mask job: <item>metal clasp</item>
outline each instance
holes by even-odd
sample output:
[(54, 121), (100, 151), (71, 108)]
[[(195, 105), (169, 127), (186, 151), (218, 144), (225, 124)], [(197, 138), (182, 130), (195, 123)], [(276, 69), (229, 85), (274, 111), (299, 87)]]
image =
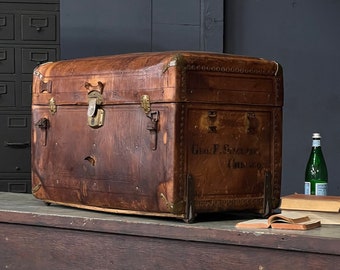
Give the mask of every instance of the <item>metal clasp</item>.
[(89, 83), (85, 83), (85, 88), (91, 91), (88, 94), (88, 108), (87, 113), (88, 121), (88, 125), (93, 128), (98, 128), (104, 125), (104, 117), (105, 113), (101, 106), (103, 103), (103, 98), (102, 93), (104, 85), (104, 84), (100, 82), (99, 81), (97, 86), (93, 86)]
[(157, 139), (158, 127), (159, 115), (159, 111), (150, 111), (147, 115), (147, 117), (152, 121), (147, 124), (147, 130), (149, 130), (151, 137), (150, 143), (150, 147), (152, 150), (156, 150), (157, 148)]
[(152, 121), (147, 124), (147, 130), (149, 130), (151, 137), (150, 143), (150, 147), (153, 151), (157, 149), (157, 139), (158, 127), (159, 115), (159, 111), (152, 111), (151, 108), (150, 97), (147, 95), (142, 95), (141, 100), (141, 107), (143, 108), (145, 115)]

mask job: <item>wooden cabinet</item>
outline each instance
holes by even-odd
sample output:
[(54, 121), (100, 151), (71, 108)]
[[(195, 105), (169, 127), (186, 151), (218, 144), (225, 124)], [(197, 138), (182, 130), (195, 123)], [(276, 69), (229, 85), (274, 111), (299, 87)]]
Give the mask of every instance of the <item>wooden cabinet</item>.
[(33, 69), (38, 65), (45, 62), (58, 60), (60, 55), (59, 14), (59, 0), (30, 0), (6, 1), (0, 1), (0, 191), (21, 192), (31, 192), (30, 162), (31, 120), (31, 90)]

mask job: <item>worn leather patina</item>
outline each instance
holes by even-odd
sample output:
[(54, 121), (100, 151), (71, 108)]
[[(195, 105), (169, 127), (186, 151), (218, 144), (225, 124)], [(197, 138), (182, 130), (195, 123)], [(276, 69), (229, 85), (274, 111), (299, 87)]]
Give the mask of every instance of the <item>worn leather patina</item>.
[(69, 60), (43, 64), (36, 68), (33, 75), (32, 136), (32, 186), (34, 196), (45, 201), (76, 207), (118, 213), (177, 217), (192, 222), (197, 214), (227, 211), (246, 211), (266, 215), (279, 205), (281, 180), (283, 83), (282, 68), (275, 62), (257, 58), (205, 52), (174, 51), (155, 53), (140, 53)]

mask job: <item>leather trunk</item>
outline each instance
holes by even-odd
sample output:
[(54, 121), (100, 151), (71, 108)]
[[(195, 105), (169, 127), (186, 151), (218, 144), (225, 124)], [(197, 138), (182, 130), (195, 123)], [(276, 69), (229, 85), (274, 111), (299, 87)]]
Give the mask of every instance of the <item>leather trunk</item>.
[(156, 53), (139, 53), (68, 60), (42, 64), (35, 69), (33, 77), (32, 134), (32, 194), (44, 202), (115, 213), (176, 217), (190, 222), (200, 213), (243, 211), (268, 215), (279, 205), (281, 180), (283, 83), (282, 70), (278, 63), (257, 58), (214, 53), (176, 51)]

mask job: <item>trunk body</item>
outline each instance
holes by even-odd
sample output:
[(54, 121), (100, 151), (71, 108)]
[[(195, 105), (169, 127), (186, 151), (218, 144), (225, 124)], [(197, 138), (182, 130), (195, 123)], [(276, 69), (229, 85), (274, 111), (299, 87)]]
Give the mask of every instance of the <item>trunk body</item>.
[(32, 127), (32, 192), (36, 197), (45, 201), (77, 207), (110, 212), (176, 217), (192, 221), (197, 213), (228, 211), (248, 211), (265, 215), (278, 206), (280, 197), (283, 87), (282, 69), (276, 62), (255, 58), (211, 53), (178, 51), (174, 52), (130, 54), (69, 60), (43, 64), (35, 69), (33, 84)]

